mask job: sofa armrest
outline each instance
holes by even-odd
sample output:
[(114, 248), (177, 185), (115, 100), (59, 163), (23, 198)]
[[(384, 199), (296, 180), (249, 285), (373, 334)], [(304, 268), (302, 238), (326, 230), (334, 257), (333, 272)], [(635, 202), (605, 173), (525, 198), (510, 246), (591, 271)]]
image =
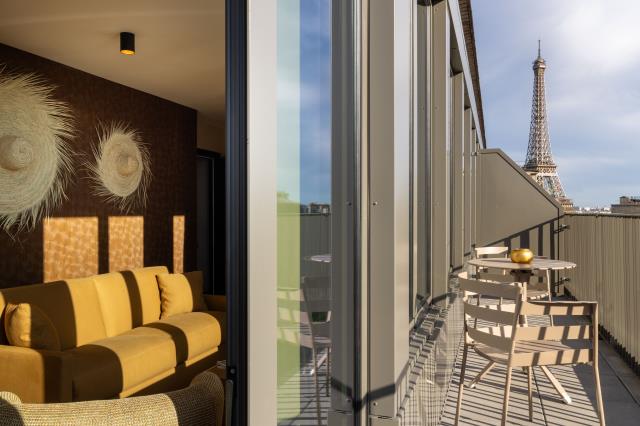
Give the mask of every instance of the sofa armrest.
[(63, 352), (33, 349), (6, 345), (0, 345), (0, 391), (9, 391), (18, 395), (23, 402), (35, 403), (52, 402), (68, 402), (72, 400), (71, 355)]
[(210, 311), (218, 311), (225, 312), (227, 311), (226, 304), (226, 296), (222, 295), (216, 295), (204, 294), (205, 301), (207, 306)]

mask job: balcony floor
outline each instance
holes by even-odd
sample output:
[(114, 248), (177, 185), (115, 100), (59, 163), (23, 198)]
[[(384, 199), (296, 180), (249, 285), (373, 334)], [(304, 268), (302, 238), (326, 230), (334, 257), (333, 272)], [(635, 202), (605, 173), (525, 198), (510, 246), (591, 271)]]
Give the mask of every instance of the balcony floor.
[[(528, 421), (528, 409), (526, 376), (521, 369), (513, 371), (508, 423), (513, 424), (558, 425), (598, 425), (597, 421), (593, 374), (590, 365), (549, 367), (572, 397), (573, 403), (568, 405), (562, 401), (540, 369), (534, 368), (534, 419), (532, 423)], [(640, 378), (631, 371), (610, 345), (602, 341), (600, 347), (600, 372), (607, 425), (640, 425)], [(505, 367), (497, 366), (473, 389), (465, 388), (460, 423), (466, 425), (494, 425), (500, 423), (505, 375)], [(458, 353), (455, 372), (448, 393), (441, 425), (453, 425), (454, 423), (462, 354), (461, 348)], [(465, 381), (470, 381), (482, 368), (487, 361), (470, 350)]]

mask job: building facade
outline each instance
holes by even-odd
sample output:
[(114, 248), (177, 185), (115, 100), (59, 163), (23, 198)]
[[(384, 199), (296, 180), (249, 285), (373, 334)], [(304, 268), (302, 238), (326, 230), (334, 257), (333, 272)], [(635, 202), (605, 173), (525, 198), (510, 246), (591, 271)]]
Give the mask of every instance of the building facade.
[(615, 214), (619, 214), (640, 215), (640, 197), (626, 196), (621, 196), (618, 204), (611, 204), (611, 213)]

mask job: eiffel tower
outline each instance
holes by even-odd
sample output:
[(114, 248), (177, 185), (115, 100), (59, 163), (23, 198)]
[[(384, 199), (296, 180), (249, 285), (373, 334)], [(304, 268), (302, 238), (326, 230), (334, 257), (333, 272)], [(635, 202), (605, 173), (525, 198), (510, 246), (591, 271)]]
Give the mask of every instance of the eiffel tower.
[(531, 119), (529, 138), (526, 160), (523, 169), (540, 185), (563, 206), (566, 212), (574, 209), (572, 201), (566, 196), (557, 172), (557, 167), (552, 158), (548, 128), (546, 106), (544, 73), (546, 69), (546, 61), (541, 57), (540, 42), (538, 40), (538, 56), (533, 63), (534, 79)]

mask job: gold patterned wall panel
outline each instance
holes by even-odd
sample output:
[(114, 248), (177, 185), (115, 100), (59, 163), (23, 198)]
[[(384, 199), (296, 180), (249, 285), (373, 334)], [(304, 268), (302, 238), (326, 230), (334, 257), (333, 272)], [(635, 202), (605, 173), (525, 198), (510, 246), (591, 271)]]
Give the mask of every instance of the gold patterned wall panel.
[(62, 279), (90, 276), (98, 273), (98, 217), (67, 217), (65, 218), (48, 218), (43, 221), (44, 271), (44, 281), (47, 282)]
[(185, 227), (185, 216), (173, 216), (173, 273), (182, 273), (184, 268), (184, 249)]
[(144, 218), (141, 216), (110, 216), (108, 222), (109, 271), (112, 272), (140, 268), (144, 266)]

